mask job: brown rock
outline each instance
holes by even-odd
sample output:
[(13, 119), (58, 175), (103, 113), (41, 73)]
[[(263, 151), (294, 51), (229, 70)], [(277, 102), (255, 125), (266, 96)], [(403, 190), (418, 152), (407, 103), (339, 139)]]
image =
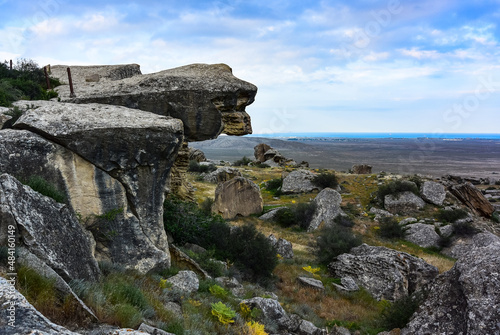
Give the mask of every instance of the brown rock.
[(265, 156), (264, 154), (269, 150), (272, 148), (268, 145), (264, 143), (261, 143), (254, 147), (254, 155), (256, 160), (260, 162), (264, 162), (266, 161)]
[(371, 174), (372, 172), (372, 165), (362, 164), (360, 165), (353, 165), (352, 168), (352, 173), (357, 174)]
[(241, 177), (236, 177), (226, 182), (219, 184), (215, 192), (215, 200), (212, 212), (220, 214), (226, 219), (230, 219), (234, 218), (238, 215), (245, 216), (261, 213), (263, 209), (263, 200), (258, 186), (253, 182), (248, 179)]
[(449, 188), (450, 192), (459, 199), (459, 200), (476, 213), (485, 217), (491, 217), (492, 213), (494, 212), (494, 208), (491, 204), (477, 188), (468, 182), (464, 184), (453, 185)]
[(187, 142), (183, 142), (180, 148), (177, 156), (173, 166), (172, 166), (170, 178), (170, 192), (174, 195), (180, 199), (185, 200), (194, 200), (194, 189), (192, 185), (187, 180), (186, 176), (189, 165), (190, 155), (190, 151)]

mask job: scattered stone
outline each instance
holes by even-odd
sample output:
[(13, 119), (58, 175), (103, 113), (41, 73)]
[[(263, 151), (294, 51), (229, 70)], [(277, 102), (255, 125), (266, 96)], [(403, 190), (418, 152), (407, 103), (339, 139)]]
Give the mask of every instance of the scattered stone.
[(144, 323), (142, 323), (138, 329), (138, 331), (141, 331), (151, 335), (175, 335), (173, 334), (148, 325)]
[(422, 185), (420, 189), (420, 193), (423, 199), (428, 202), (435, 205), (440, 206), (442, 205), (446, 197), (446, 192), (445, 187), (441, 184), (436, 182), (430, 181), (425, 181)]
[(393, 214), (408, 214), (412, 213), (421, 209), (425, 206), (425, 202), (419, 197), (413, 193), (409, 191), (405, 191), (397, 194), (390, 194), (385, 196), (384, 201), (384, 208)]
[[(7, 279), (0, 277), (0, 307), (0, 323), (3, 335), (35, 334), (54, 335), (79, 335), (75, 333), (53, 323), (34, 308), (15, 288)], [(13, 326), (9, 325), (11, 321)]]
[(385, 210), (376, 208), (375, 207), (371, 207), (369, 211), (370, 213), (375, 214), (374, 220), (376, 221), (380, 221), (381, 218), (386, 217), (391, 217), (395, 216), (391, 213)]
[(489, 218), (492, 214), (494, 212), (494, 208), (491, 204), (477, 188), (468, 182), (464, 184), (453, 185), (449, 188), (450, 192), (455, 196), (464, 204), (469, 208), (479, 215)]
[(447, 238), (454, 234), (454, 229), (453, 225), (446, 225), (439, 228), (440, 232), (440, 235), (445, 238)]
[(319, 190), (319, 188), (312, 183), (312, 181), (316, 175), (308, 170), (300, 169), (292, 172), (287, 175), (283, 180), (282, 188), (282, 192), (286, 194), (295, 193), (308, 193), (314, 190)]
[(351, 335), (351, 332), (347, 329), (343, 327), (337, 326), (333, 326), (333, 327), (328, 335)]
[(236, 278), (232, 277), (219, 277), (214, 280), (223, 287), (229, 289), (232, 294), (237, 297), (242, 297), (245, 293), (245, 291), (243, 286)]
[(343, 291), (352, 292), (357, 291), (360, 289), (352, 277), (348, 276), (345, 276), (341, 278), (341, 285), (333, 283), (334, 287)]
[(282, 206), (281, 207), (277, 207), (272, 209), (259, 217), (260, 220), (269, 221), (273, 221), (278, 211), (287, 207)]
[(326, 335), (326, 331), (324, 331), (318, 328), (311, 322), (306, 320), (302, 320), (296, 331), (298, 335), (321, 335), (325, 334)]
[(323, 284), (321, 281), (313, 278), (307, 277), (298, 277), (297, 280), (301, 285), (315, 289), (322, 291), (326, 290)]
[(401, 335), (426, 334), (442, 334), (446, 335), (459, 334), (496, 334), (500, 333), (499, 317), (498, 312), (500, 308), (500, 238), (490, 233), (482, 233), (475, 235), (466, 252), (462, 253), (451, 270), (440, 275), (430, 284), (427, 297), (423, 304), (413, 316), (406, 328), (401, 331)]
[(440, 237), (435, 228), (434, 225), (430, 225), (421, 223), (415, 223), (407, 226), (407, 230), (405, 232), (405, 239), (420, 246), (420, 247), (427, 248), (432, 247), (439, 248)]
[(400, 227), (401, 226), (405, 226), (412, 223), (418, 222), (419, 221), (415, 218), (411, 217), (404, 219), (399, 222)]
[(351, 170), (353, 174), (371, 174), (372, 172), (372, 165), (362, 164), (360, 165), (353, 165)]
[(218, 184), (219, 183), (225, 182), (236, 177), (241, 177), (242, 175), (240, 171), (236, 168), (226, 167), (221, 167), (214, 171), (209, 173), (203, 177), (204, 181)]
[(438, 274), (438, 270), (433, 266), (428, 264), (422, 260), (406, 253), (383, 247), (375, 247), (364, 244), (354, 248), (348, 253), (338, 256), (334, 262), (330, 263), (328, 267), (333, 277), (338, 278), (349, 276), (355, 281), (357, 285), (362, 286), (378, 300), (385, 299), (391, 301), (395, 301), (403, 297), (410, 295), (435, 278)]
[(345, 215), (340, 206), (342, 199), (341, 195), (336, 191), (330, 188), (326, 188), (319, 192), (313, 202), (316, 206), (316, 208), (313, 217), (308, 227), (308, 231), (312, 231), (318, 229), (322, 224), (328, 226), (332, 225), (335, 218), (340, 215)]
[(277, 300), (267, 298), (255, 297), (254, 298), (243, 300), (242, 303), (246, 304), (250, 309), (257, 308), (261, 310), (262, 312), (258, 319), (262, 323), (267, 326), (274, 324), (278, 326), (279, 330), (288, 330), (292, 322), (291, 318), (288, 315)]
[(192, 271), (188, 271), (184, 270), (179, 272), (178, 274), (167, 279), (167, 282), (171, 284), (173, 288), (189, 293), (196, 292), (199, 287), (199, 281), (196, 273)]
[(281, 238), (277, 239), (272, 233), (268, 238), (273, 246), (276, 250), (279, 255), (286, 259), (293, 259), (294, 255), (292, 245), (292, 243), (286, 240)]
[(252, 214), (258, 214), (262, 212), (263, 208), (263, 200), (258, 186), (250, 180), (242, 177), (236, 177), (218, 185), (215, 192), (215, 200), (212, 210), (214, 213), (221, 214), (224, 219), (232, 219), (239, 215), (244, 216), (248, 216)]

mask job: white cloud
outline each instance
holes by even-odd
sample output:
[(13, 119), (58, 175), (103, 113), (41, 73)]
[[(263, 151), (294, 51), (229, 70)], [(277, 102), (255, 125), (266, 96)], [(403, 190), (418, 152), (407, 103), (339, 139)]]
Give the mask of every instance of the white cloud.
[(73, 23), (76, 28), (85, 32), (100, 32), (114, 28), (118, 26), (120, 22), (119, 17), (114, 13), (99, 13), (87, 15), (82, 19)]

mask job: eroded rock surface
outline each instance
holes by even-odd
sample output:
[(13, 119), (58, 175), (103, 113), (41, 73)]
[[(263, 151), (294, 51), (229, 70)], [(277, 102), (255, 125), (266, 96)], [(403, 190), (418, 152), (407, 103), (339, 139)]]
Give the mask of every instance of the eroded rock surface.
[(425, 206), (425, 202), (419, 197), (410, 191), (407, 191), (394, 194), (385, 195), (384, 204), (385, 209), (393, 214), (410, 214), (421, 209)]
[(475, 186), (468, 182), (463, 184), (453, 185), (449, 188), (450, 192), (454, 195), (464, 204), (478, 214), (485, 217), (490, 217), (494, 211), (493, 206)]
[(258, 214), (262, 212), (263, 208), (263, 200), (258, 186), (250, 180), (242, 177), (236, 177), (228, 181), (220, 184), (216, 187), (214, 204), (212, 210), (214, 213), (221, 214), (226, 219), (230, 219), (234, 218), (238, 215), (244, 216), (248, 216), (252, 214)]
[(312, 181), (316, 175), (308, 170), (300, 169), (292, 172), (287, 175), (283, 180), (282, 188), (282, 192), (286, 194), (293, 193), (306, 193), (314, 191), (320, 189), (312, 183)]
[(436, 182), (430, 181), (425, 181), (422, 185), (420, 189), (420, 193), (423, 199), (428, 202), (435, 205), (440, 206), (442, 205), (446, 197), (446, 192), (445, 187), (441, 184)]
[(313, 202), (316, 207), (311, 221), (308, 228), (308, 231), (312, 231), (318, 229), (322, 224), (326, 226), (330, 226), (334, 224), (334, 220), (337, 216), (346, 214), (343, 211), (340, 206), (342, 199), (341, 195), (336, 191), (330, 188), (326, 188), (319, 192)]

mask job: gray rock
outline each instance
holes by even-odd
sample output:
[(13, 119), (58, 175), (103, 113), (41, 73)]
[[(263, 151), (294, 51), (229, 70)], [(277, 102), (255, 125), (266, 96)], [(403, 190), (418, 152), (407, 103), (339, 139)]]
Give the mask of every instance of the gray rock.
[(328, 335), (351, 335), (351, 332), (347, 329), (343, 327), (337, 326), (333, 326), (333, 327)]
[(221, 167), (216, 170), (209, 173), (203, 177), (203, 181), (219, 184), (217, 183), (225, 182), (236, 177), (241, 177), (242, 175), (240, 171), (238, 169), (229, 167)]
[(34, 308), (15, 288), (7, 279), (0, 277), (0, 307), (0, 327), (3, 335), (35, 334), (54, 335), (79, 335), (75, 333), (53, 323)]
[(23, 185), (13, 177), (3, 173), (0, 177), (0, 228), (2, 232), (7, 232), (9, 224), (15, 227), (18, 238), (26, 248), (54, 270), (65, 280), (69, 282), (74, 279), (83, 279), (91, 281), (95, 281), (101, 276), (97, 263), (92, 254), (92, 243), (82, 227), (67, 206), (56, 202), (52, 199), (42, 195)]
[(281, 238), (277, 239), (272, 233), (268, 238), (271, 242), (271, 243), (276, 250), (279, 255), (286, 259), (293, 259), (294, 255), (292, 245), (292, 243), (286, 240)]
[(385, 209), (394, 214), (398, 214), (399, 213), (404, 214), (408, 214), (412, 213), (421, 209), (425, 206), (425, 202), (419, 197), (413, 193), (409, 191), (405, 191), (397, 194), (390, 194), (385, 196), (384, 201), (384, 205)]
[(6, 122), (12, 119), (13, 118), (9, 115), (2, 114), (10, 109), (6, 108), (0, 107), (0, 129), (2, 129), (2, 128)]
[(315, 326), (312, 322), (306, 320), (302, 320), (296, 332), (297, 332), (298, 335), (315, 335), (326, 334), (326, 332), (324, 332), (320, 329)]
[(370, 165), (365, 164), (361, 164), (359, 165), (353, 165), (351, 171), (352, 169), (352, 173), (357, 174), (371, 174), (372, 172), (372, 166)]
[(407, 218), (400, 221), (399, 224), (401, 226), (405, 226), (409, 224), (411, 224), (419, 221), (415, 218), (409, 217), (411, 218)]
[(184, 133), (188, 141), (201, 141), (216, 138), (221, 132), (230, 135), (243, 135), (252, 133), (249, 115), (245, 111), (245, 107), (253, 102), (258, 88), (233, 76), (231, 68), (224, 64), (192, 64), (147, 75), (135, 75), (131, 77), (113, 81), (102, 80), (103, 76), (100, 71), (101, 79), (98, 83), (89, 83), (81, 82), (75, 85), (76, 98), (70, 97), (69, 86), (65, 85), (56, 88), (63, 102), (84, 103), (98, 103), (135, 108), (161, 115), (170, 116), (182, 120), (184, 127)]
[(219, 277), (214, 280), (223, 287), (229, 289), (231, 293), (235, 296), (240, 297), (244, 295), (245, 291), (243, 286), (236, 278), (232, 277)]
[(163, 304), (165, 309), (166, 310), (170, 312), (174, 317), (180, 320), (183, 318), (182, 307), (178, 304), (174, 302), (169, 301)]
[(464, 204), (469, 208), (479, 215), (490, 218), (494, 210), (493, 206), (475, 186), (468, 182), (464, 184), (453, 185), (449, 188), (450, 192), (460, 200)]
[(370, 213), (375, 214), (374, 220), (377, 221), (384, 217), (391, 217), (395, 216), (391, 213), (385, 210), (376, 208), (375, 207), (371, 207), (369, 211)]
[(316, 206), (316, 208), (308, 228), (308, 231), (312, 231), (318, 229), (322, 224), (326, 226), (332, 225), (335, 218), (340, 215), (345, 215), (340, 206), (342, 199), (341, 195), (336, 191), (330, 188), (325, 188), (317, 195), (313, 202)]
[(440, 206), (442, 205), (446, 197), (446, 192), (445, 187), (441, 184), (436, 182), (430, 181), (425, 181), (422, 185), (420, 189), (420, 193), (423, 199), (428, 202), (435, 205)]
[(297, 280), (301, 285), (315, 289), (322, 291), (326, 290), (323, 284), (321, 281), (313, 278), (307, 277), (298, 277)]
[(348, 276), (345, 276), (341, 278), (341, 285), (333, 283), (334, 287), (342, 291), (352, 292), (357, 291), (360, 289), (352, 277)]
[(214, 213), (221, 214), (223, 218), (228, 219), (234, 218), (238, 215), (244, 216), (248, 216), (252, 214), (258, 214), (262, 212), (263, 208), (263, 200), (258, 186), (250, 180), (242, 177), (235, 177), (235, 178), (220, 184), (216, 187), (214, 204), (212, 210)]
[(210, 279), (211, 277), (198, 263), (174, 245), (170, 243), (169, 248), (172, 264), (178, 267), (188, 269), (194, 272), (203, 279)]
[(164, 331), (154, 327), (148, 325), (144, 323), (143, 323), (139, 326), (138, 330), (151, 335), (174, 335), (174, 334)]
[(279, 330), (287, 330), (290, 328), (292, 321), (288, 315), (277, 300), (258, 297), (253, 298), (241, 301), (245, 304), (251, 309), (256, 308), (261, 309), (262, 313), (257, 319), (267, 327), (273, 323), (278, 326)]
[(351, 252), (338, 256), (334, 262), (330, 263), (328, 267), (333, 277), (340, 278), (348, 276), (352, 277), (357, 285), (364, 287), (369, 292), (378, 300), (385, 299), (390, 301), (394, 301), (413, 293), (434, 279), (438, 274), (437, 268), (426, 263), (422, 260), (406, 253), (383, 247), (375, 247), (364, 244), (351, 250)]
[(117, 329), (109, 332), (107, 335), (143, 335), (147, 334), (149, 335), (149, 333), (144, 331), (131, 329), (129, 328), (123, 328), (121, 329)]
[(301, 169), (290, 172), (283, 180), (282, 192), (286, 194), (295, 193), (306, 193), (311, 192), (319, 189), (317, 186), (313, 185), (312, 181), (315, 176), (315, 174), (307, 170)]
[(269, 221), (273, 221), (278, 211), (287, 207), (282, 206), (281, 207), (277, 207), (270, 210), (266, 213), (260, 216), (259, 219), (262, 220)]
[(189, 271), (183, 270), (185, 271), (179, 271), (179, 273), (167, 279), (168, 283), (172, 284), (172, 288), (173, 288), (189, 293), (196, 292), (199, 287), (199, 280), (195, 272)]
[(439, 248), (440, 235), (436, 232), (434, 225), (430, 225), (421, 223), (416, 223), (406, 226), (407, 230), (405, 232), (405, 239), (422, 247), (427, 248), (432, 247)]
[(446, 238), (451, 236), (454, 232), (454, 228), (453, 225), (446, 225), (439, 228), (441, 236)]
[[(136, 64), (127, 64), (123, 65), (115, 65), (93, 66), (70, 66), (73, 83), (76, 87), (87, 82), (87, 78), (98, 76), (99, 80), (97, 81), (114, 81), (132, 77), (134, 76), (141, 75), (140, 66)], [(64, 65), (55, 65), (51, 67), (51, 77), (58, 78), (61, 82), (63, 84), (67, 85), (68, 81), (67, 70), (68, 66)]]
[(455, 334), (469, 334), (473, 335), (486, 334), (500, 334), (499, 316), (500, 302), (500, 238), (490, 233), (482, 233), (475, 236), (467, 251), (463, 253), (451, 270), (442, 274), (430, 285), (427, 297), (423, 304), (413, 316), (406, 328), (402, 330), (401, 335), (438, 334), (450, 335)]

